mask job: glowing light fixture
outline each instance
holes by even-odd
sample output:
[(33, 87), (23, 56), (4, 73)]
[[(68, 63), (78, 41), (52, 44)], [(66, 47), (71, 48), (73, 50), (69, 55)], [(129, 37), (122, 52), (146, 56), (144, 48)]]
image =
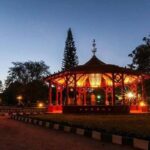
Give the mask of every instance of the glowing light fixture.
[(134, 93), (130, 92), (129, 92), (125, 95), (130, 99), (131, 99), (135, 97)]
[(16, 98), (18, 102), (18, 106), (23, 106), (24, 105), (23, 102), (23, 96), (22, 95), (18, 95)]
[(90, 74), (89, 76), (90, 86), (93, 87), (100, 87), (101, 85), (101, 74)]
[(44, 107), (44, 105), (41, 101), (39, 104), (38, 102), (38, 107), (40, 108)]
[(78, 76), (79, 80), (77, 82), (77, 86), (80, 87), (86, 86), (85, 85), (85, 83), (88, 77), (89, 76), (85, 75), (81, 77), (80, 78), (81, 75)]
[(56, 86), (52, 84), (51, 87), (54, 88)]
[(101, 99), (101, 95), (97, 95), (97, 99)]
[(16, 97), (18, 101), (20, 101), (24, 98), (20, 95)]
[(139, 104), (141, 107), (146, 106), (146, 103), (143, 101), (142, 100)]

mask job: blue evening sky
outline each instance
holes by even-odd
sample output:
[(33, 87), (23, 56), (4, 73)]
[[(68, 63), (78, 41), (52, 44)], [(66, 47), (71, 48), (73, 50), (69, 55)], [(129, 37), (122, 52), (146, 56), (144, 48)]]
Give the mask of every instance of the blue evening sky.
[(128, 54), (137, 46), (142, 43), (142, 38), (150, 34), (150, 0), (0, 0), (0, 76), (0, 80), (4, 81), (7, 75), (8, 69), (12, 66), (11, 62), (18, 61), (29, 61), (27, 60), (38, 61), (43, 60), (50, 68), (51, 73), (52, 73), (61, 69), (61, 62), (63, 58), (64, 47), (68, 28), (71, 26), (74, 37), (80, 64), (85, 63), (92, 55), (91, 51), (92, 45), (92, 39), (95, 37), (98, 51), (96, 55), (104, 62), (124, 66), (131, 62), (130, 58), (128, 58)]

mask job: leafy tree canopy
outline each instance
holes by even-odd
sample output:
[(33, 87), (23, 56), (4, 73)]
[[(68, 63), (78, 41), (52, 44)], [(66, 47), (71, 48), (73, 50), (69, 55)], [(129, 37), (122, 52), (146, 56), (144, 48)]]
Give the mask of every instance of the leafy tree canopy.
[(38, 62), (29, 61), (27, 62), (13, 62), (13, 67), (9, 68), (9, 74), (6, 81), (6, 88), (3, 93), (3, 100), (6, 104), (11, 105), (17, 104), (18, 103), (17, 96), (21, 95), (23, 97), (22, 101), (25, 105), (29, 105), (35, 103), (39, 100), (45, 101), (46, 102), (48, 98), (48, 86), (44, 83), (43, 78), (49, 74), (49, 70), (48, 72), (49, 67), (42, 61)]
[(14, 67), (9, 68), (8, 74), (9, 72), (9, 74), (6, 81), (6, 86), (8, 86), (12, 83), (17, 82), (24, 84), (30, 83), (31, 82), (35, 80), (41, 80), (43, 77), (48, 75), (49, 73), (48, 69), (50, 68), (42, 61), (38, 62), (29, 61), (27, 62), (23, 62), (25, 63), (19, 62), (12, 62), (13, 66)]
[(143, 38), (144, 44), (141, 45), (137, 47), (133, 50), (131, 54), (127, 55), (132, 58), (132, 63), (130, 64), (129, 65), (130, 68), (141, 71), (148, 73), (150, 73), (150, 39), (149, 37), (145, 37)]
[(0, 93), (4, 92), (3, 91), (3, 85), (1, 79), (0, 81)]

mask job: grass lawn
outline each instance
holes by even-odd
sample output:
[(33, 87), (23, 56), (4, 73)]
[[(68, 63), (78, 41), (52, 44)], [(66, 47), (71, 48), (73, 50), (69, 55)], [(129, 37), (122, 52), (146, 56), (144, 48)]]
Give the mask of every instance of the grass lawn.
[(98, 130), (103, 130), (107, 132), (122, 134), (139, 137), (146, 138), (150, 139), (150, 114), (143, 114), (137, 115), (139, 114), (133, 115), (134, 114), (130, 115), (84, 115), (66, 114), (50, 114), (46, 115), (40, 115), (32, 116), (32, 118), (36, 118), (44, 120), (48, 120), (62, 123), (70, 125), (81, 126), (81, 127), (90, 128)]

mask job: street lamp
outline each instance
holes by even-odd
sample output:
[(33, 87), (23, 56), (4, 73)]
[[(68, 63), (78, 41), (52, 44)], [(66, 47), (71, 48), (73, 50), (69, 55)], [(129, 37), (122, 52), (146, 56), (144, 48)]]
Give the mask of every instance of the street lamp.
[(18, 95), (16, 98), (18, 101), (18, 105), (23, 105), (22, 101), (23, 97), (22, 95)]
[(43, 108), (44, 107), (44, 103), (40, 102), (38, 104), (38, 108)]
[(18, 101), (21, 101), (23, 99), (22, 95), (18, 95), (17, 98)]

